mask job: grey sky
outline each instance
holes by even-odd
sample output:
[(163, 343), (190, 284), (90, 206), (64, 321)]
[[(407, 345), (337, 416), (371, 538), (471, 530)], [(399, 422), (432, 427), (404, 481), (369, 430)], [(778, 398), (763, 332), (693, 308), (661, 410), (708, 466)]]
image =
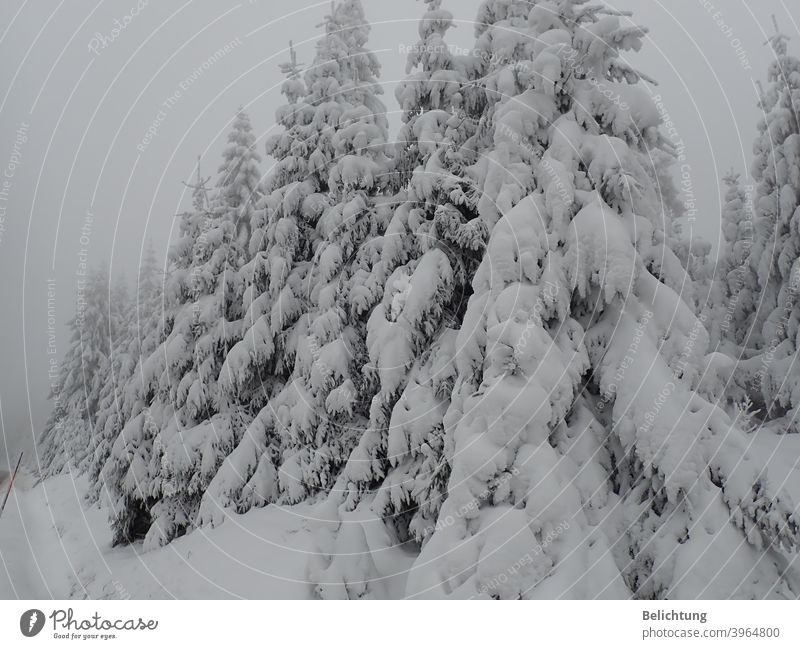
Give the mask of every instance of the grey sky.
[[(133, 278), (147, 238), (153, 241), (162, 260), (176, 224), (175, 214), (188, 203), (181, 181), (192, 177), (197, 155), (203, 155), (203, 175), (215, 174), (225, 135), (237, 105), (245, 105), (259, 137), (260, 153), (281, 99), (278, 64), (286, 60), (288, 40), (295, 40), (299, 61), (309, 63), (329, 1), (288, 0), (143, 2), (136, 16), (138, 0), (87, 2), (3, 0), (0, 24), (0, 162), (0, 188), (1, 342), (0, 400), (5, 445), (0, 444), (0, 466), (9, 463), (17, 448), (27, 447), (46, 419), (49, 360), (64, 353), (68, 342), (64, 325), (72, 312), (73, 295), (82, 249), (91, 265), (106, 259), (114, 272)], [(656, 89), (686, 146), (687, 200), (694, 194), (697, 202), (696, 230), (712, 240), (718, 235), (719, 177), (731, 167), (743, 172), (748, 165), (757, 119), (755, 81), (764, 78), (770, 54), (763, 41), (774, 32), (769, 15), (776, 14), (783, 32), (794, 37), (789, 46), (800, 55), (800, 7), (785, 0), (716, 0), (718, 7), (706, 0), (620, 0), (609, 5), (635, 11), (634, 20), (652, 30), (641, 53), (634, 54), (631, 62), (660, 82)], [(394, 85), (404, 76), (405, 58), (400, 49), (417, 41), (417, 22), (425, 6), (419, 0), (362, 0), (373, 27), (370, 44), (384, 64), (385, 102), (397, 125)], [(472, 23), (480, 0), (444, 0), (459, 26), (450, 33), (450, 42), (466, 49), (473, 45)], [(48, 280), (54, 280), (55, 339), (48, 332)], [(115, 36), (115, 19), (126, 25)]]

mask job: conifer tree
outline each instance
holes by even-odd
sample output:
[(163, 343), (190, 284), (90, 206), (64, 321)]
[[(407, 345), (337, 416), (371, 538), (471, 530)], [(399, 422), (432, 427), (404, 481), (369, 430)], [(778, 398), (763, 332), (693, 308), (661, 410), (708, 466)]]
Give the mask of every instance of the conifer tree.
[(135, 365), (131, 324), (134, 314), (135, 304), (131, 301), (127, 285), (124, 279), (119, 279), (111, 288), (109, 305), (109, 353), (98, 372), (103, 379), (97, 402), (97, 410), (89, 450), (91, 458), (88, 467), (89, 491), (87, 498), (92, 504), (99, 499), (102, 485), (99, 478), (102, 468), (110, 455), (111, 447), (124, 425), (125, 417), (122, 406), (124, 385), (129, 380)]
[(442, 8), (442, 0), (431, 0), (419, 25), (420, 40), (410, 49), (407, 62), (408, 79), (398, 86), (396, 96), (404, 112), (396, 150), (398, 180), (406, 198), (395, 210), (383, 236), (376, 243), (380, 256), (363, 283), (361, 309), (370, 311), (365, 337), (369, 359), (363, 371), (373, 385), (368, 425), (348, 463), (341, 483), (347, 508), (355, 508), (365, 492), (378, 488), (374, 511), (392, 521), (399, 539), (424, 537), (427, 522), (434, 518), (447, 472), (441, 421), (436, 414), (446, 402), (452, 376), (448, 373), (456, 323), (462, 318), (471, 289), (469, 283), (485, 247), (488, 229), (477, 213), (477, 189), (467, 169), (479, 159), (480, 119), (486, 104), (483, 91), (474, 85), (481, 65), (473, 53), (455, 54), (443, 39), (453, 24), (452, 13)]
[(709, 297), (708, 327), (712, 346), (725, 348), (736, 358), (741, 350), (747, 344), (748, 334), (752, 328), (758, 300), (758, 284), (749, 262), (753, 239), (753, 222), (739, 174), (732, 171), (723, 178), (725, 189), (721, 219), (721, 243), (712, 291)]
[(205, 228), (194, 242), (188, 289), (189, 301), (179, 310), (165, 344), (174, 373), (168, 386), (169, 404), (164, 404), (169, 414), (153, 443), (151, 496), (157, 500), (152, 509), (153, 522), (144, 543), (147, 548), (163, 545), (192, 526), (203, 493), (224, 459), (234, 448), (250, 421), (247, 411), (220, 390), (218, 381), (227, 353), (241, 337), (243, 285), (240, 271), (247, 261), (254, 206), (260, 199), (260, 158), (255, 150), (255, 140), (248, 116), (240, 109), (232, 126), (211, 205), (210, 216)]
[(95, 423), (101, 391), (106, 379), (105, 374), (109, 365), (110, 343), (109, 301), (109, 280), (106, 266), (101, 266), (96, 269), (88, 271), (85, 278), (79, 278), (76, 299), (76, 314), (68, 325), (71, 331), (70, 345), (62, 362), (56, 386), (50, 396), (54, 403), (54, 407), (40, 439), (43, 475), (55, 475), (66, 468), (81, 473), (89, 467), (92, 433)]
[[(374, 263), (363, 275), (356, 307), (369, 313), (365, 334), (368, 360), (363, 369), (368, 388), (361, 394), (372, 399), (359, 441), (332, 491), (329, 506), (344, 505), (337, 511), (326, 509), (325, 517), (333, 521), (320, 536), (320, 559), (310, 573), (322, 597), (342, 596), (355, 597), (379, 596), (380, 584), (370, 580), (375, 568), (370, 562), (350, 559), (358, 547), (366, 554), (368, 547), (358, 511), (385, 519), (391, 533), (383, 540), (387, 543), (425, 540), (431, 533), (444, 495), (449, 469), (442, 418), (446, 410), (454, 377), (453, 356), (457, 323), (462, 319), (471, 289), (470, 282), (485, 247), (489, 227), (477, 214), (478, 191), (470, 168), (479, 160), (486, 133), (482, 116), (486, 107), (485, 92), (476, 82), (482, 65), (474, 53), (456, 54), (445, 44), (444, 35), (453, 26), (452, 14), (443, 8), (441, 0), (431, 0), (419, 25), (420, 40), (408, 51), (408, 77), (395, 92), (403, 111), (403, 121), (395, 153), (399, 202), (383, 234), (372, 242)], [(342, 555), (343, 539), (348, 539), (350, 551)], [(344, 588), (331, 587), (342, 579)]]
[(785, 416), (785, 429), (797, 430), (797, 409), (800, 404), (796, 342), (800, 321), (800, 266), (797, 261), (800, 254), (800, 240), (797, 227), (800, 197), (800, 60), (788, 52), (788, 38), (779, 31), (776, 23), (776, 35), (769, 40), (774, 56), (768, 74), (769, 86), (759, 102), (765, 116), (758, 125), (759, 134), (754, 146), (753, 176), (756, 182), (755, 234), (750, 257), (750, 266), (757, 275), (759, 287), (756, 321), (751, 328), (748, 319), (736, 322), (740, 338), (748, 336), (749, 344), (757, 350), (757, 356), (743, 366), (744, 371), (756, 391), (757, 402), (763, 405), (764, 414), (771, 419)]
[(292, 378), (274, 402), (290, 416), (280, 422), (286, 435), (284, 458), (279, 471), (281, 490), (287, 501), (296, 502), (319, 490), (330, 490), (344, 460), (348, 456), (367, 417), (370, 386), (360, 371), (367, 360), (365, 341), (367, 312), (363, 308), (363, 280), (374, 264), (377, 238), (383, 234), (396, 199), (390, 195), (393, 168), (387, 139), (388, 125), (377, 79), (380, 71), (377, 59), (366, 47), (369, 31), (360, 2), (348, 1), (335, 5), (326, 28), (327, 35), (317, 53), (337, 60), (335, 75), (338, 91), (331, 99), (336, 105), (335, 118), (328, 126), (333, 157), (327, 163), (328, 204), (322, 212), (315, 228), (316, 245), (311, 267), (308, 272), (301, 316), (298, 320), (298, 344)]
[(127, 296), (127, 288), (117, 285), (111, 297), (110, 311), (112, 315), (112, 346), (109, 371), (100, 396), (97, 419), (92, 442), (93, 456), (89, 471), (89, 502), (95, 502), (102, 499), (107, 505), (115, 501), (111, 494), (116, 491), (116, 486), (108, 483), (103, 473), (111, 455), (113, 447), (126, 424), (140, 409), (140, 389), (141, 361), (154, 351), (160, 331), (159, 316), (161, 289), (161, 279), (152, 242), (149, 242), (137, 275), (136, 299), (131, 302)]
[[(276, 499), (282, 487), (287, 499), (297, 501), (306, 493), (305, 480), (314, 491), (328, 478), (310, 473), (303, 479), (301, 465), (315, 461), (301, 458), (314, 412), (304, 400), (302, 383), (292, 379), (295, 367), (308, 378), (314, 361), (307, 356), (311, 313), (321, 306), (338, 310), (330, 301), (340, 273), (348, 275), (342, 264), (354, 262), (340, 255), (353, 255), (360, 241), (379, 224), (373, 222), (377, 211), (370, 200), (386, 182), (384, 177), (386, 122), (376, 80), (379, 67), (375, 56), (365, 48), (368, 32), (360, 2), (348, 0), (331, 5), (313, 63), (302, 76), (292, 47), (292, 61), (282, 67), (287, 77), (282, 90), (288, 101), (275, 116), (284, 130), (267, 140), (267, 151), (277, 162), (267, 179), (265, 197), (252, 249), (257, 250), (250, 268), (253, 281), (248, 295), (247, 330), (241, 342), (229, 353), (224, 370), (229, 391), (258, 385), (263, 393), (257, 402), (265, 404), (210, 486), (200, 522), (215, 522), (223, 507), (234, 504), (241, 510)], [(344, 451), (321, 448), (322, 465), (334, 462)], [(278, 468), (285, 460), (280, 456), (287, 447), (288, 462), (284, 468), (284, 484), (278, 484)], [(332, 286), (320, 294), (314, 282), (325, 281)], [(334, 330), (319, 331), (329, 337)], [(336, 393), (344, 397), (347, 386)], [(320, 447), (327, 434), (321, 433)], [(330, 383), (323, 390), (334, 390)], [(328, 210), (329, 218), (320, 218)]]
[[(759, 467), (741, 456), (745, 439), (723, 412), (693, 392), (708, 339), (704, 327), (672, 286), (683, 284), (681, 277), (662, 277), (666, 265), (653, 263), (671, 253), (665, 242), (658, 190), (647, 167), (648, 149), (661, 143), (658, 112), (638, 85), (639, 74), (620, 62), (618, 51), (640, 48), (644, 29), (624, 24), (614, 13), (578, 0), (519, 5), (532, 47), (530, 66), (517, 66), (529, 74), (526, 124), (537, 124), (540, 132), (519, 134), (502, 102), (494, 111), (494, 133), (538, 142), (533, 178), (523, 184), (534, 189), (520, 200), (513, 182), (502, 186), (493, 203), (502, 206), (485, 258), (473, 280), (473, 294), (456, 345), (457, 378), (445, 424), (454, 446), (446, 503), (408, 581), (408, 596), (521, 598), (536, 597), (659, 597), (730, 596), (748, 580), (747, 593), (762, 595), (790, 592), (779, 570), (781, 547), (796, 548), (798, 527), (790, 500), (772, 488)], [(511, 3), (487, 1), (481, 14), (495, 16), (511, 11)], [(725, 564), (728, 546), (738, 547), (744, 568)], [(511, 39), (499, 33), (489, 38), (494, 53)]]
[(140, 284), (135, 337), (140, 346), (133, 375), (124, 387), (124, 425), (112, 445), (110, 455), (102, 469), (100, 479), (109, 504), (109, 512), (114, 544), (127, 543), (144, 537), (152, 523), (151, 510), (157, 501), (154, 493), (154, 483), (159, 471), (153, 460), (153, 442), (171, 417), (171, 387), (186, 364), (187, 349), (169, 337), (191, 298), (191, 283), (195, 246), (209, 227), (212, 217), (207, 181), (201, 177), (198, 160), (197, 182), (192, 187), (192, 208), (181, 215), (180, 236), (169, 248), (168, 271), (162, 279), (151, 278), (149, 270), (158, 275), (153, 259), (148, 255)]

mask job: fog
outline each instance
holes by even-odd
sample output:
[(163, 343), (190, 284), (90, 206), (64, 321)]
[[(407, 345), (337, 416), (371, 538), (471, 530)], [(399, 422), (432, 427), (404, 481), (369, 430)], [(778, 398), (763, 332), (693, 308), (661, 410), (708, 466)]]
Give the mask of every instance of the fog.
[[(189, 202), (183, 182), (195, 177), (198, 155), (204, 177), (215, 174), (224, 139), (238, 105), (246, 108), (259, 137), (259, 151), (272, 126), (275, 109), (282, 103), (280, 63), (288, 59), (288, 40), (293, 39), (300, 62), (310, 63), (329, 2), (270, 0), (231, 2), (164, 2), (124, 0), (91, 3), (3, 0), (0, 30), (0, 155), (0, 328), (0, 421), (4, 442), (0, 447), (0, 467), (11, 465), (22, 448), (36, 464), (32, 443), (47, 417), (50, 373), (69, 344), (65, 323), (72, 315), (75, 285), (84, 267), (106, 261), (115, 277), (123, 274), (132, 281), (148, 240), (152, 241), (162, 262), (178, 223), (176, 216)], [(644, 47), (630, 62), (660, 83), (654, 90), (685, 146), (685, 160), (679, 167), (692, 232), (716, 242), (720, 207), (719, 178), (730, 169), (746, 172), (758, 117), (756, 81), (764, 79), (771, 54), (763, 42), (774, 32), (771, 15), (775, 14), (795, 53), (800, 53), (797, 25), (782, 0), (719, 0), (719, 9), (706, 0), (623, 0), (611, 6), (634, 11), (633, 21), (651, 28)], [(393, 89), (405, 72), (405, 49), (417, 41), (417, 23), (425, 6), (416, 0), (362, 0), (373, 28), (370, 44), (383, 63), (384, 99), (395, 127), (400, 123)], [(455, 14), (457, 26), (448, 37), (453, 45), (470, 49), (478, 0), (445, 0), (444, 6)]]

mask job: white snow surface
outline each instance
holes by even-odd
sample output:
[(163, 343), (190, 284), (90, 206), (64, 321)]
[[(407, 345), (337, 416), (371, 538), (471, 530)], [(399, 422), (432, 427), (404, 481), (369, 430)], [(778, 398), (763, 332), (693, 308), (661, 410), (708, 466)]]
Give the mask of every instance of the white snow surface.
[[(213, 528), (201, 528), (164, 547), (144, 553), (141, 543), (112, 549), (106, 509), (86, 506), (83, 497), (88, 486), (85, 477), (61, 475), (36, 484), (31, 476), (19, 477), (0, 522), (0, 599), (238, 599), (308, 599), (317, 597), (307, 575), (315, 552), (312, 536), (323, 521), (318, 505), (255, 508), (243, 516), (226, 512), (224, 523)], [(411, 557), (400, 548), (386, 548), (380, 568), (389, 574), (381, 594), (391, 598), (401, 598)], [(370, 535), (368, 523), (361, 521), (365, 534)]]
[[(163, 547), (144, 553), (141, 543), (112, 549), (106, 509), (85, 505), (86, 478), (60, 475), (37, 483), (32, 475), (20, 474), (0, 522), (0, 599), (229, 599), (317, 599), (319, 583), (311, 573), (321, 560), (318, 537), (330, 522), (330, 502), (256, 508), (241, 516), (226, 509), (221, 525), (200, 528)], [(341, 524), (347, 526), (344, 535), (365, 538), (369, 554), (350, 551), (348, 561), (373, 560), (370, 576), (374, 596), (399, 599), (413, 594), (427, 598), (433, 595), (408, 587), (408, 575), (416, 555), (404, 546), (392, 546), (387, 539), (376, 539), (377, 518), (353, 512)], [(774, 481), (788, 490), (795, 502), (800, 501), (800, 434), (779, 435), (764, 427), (747, 438), (747, 455), (767, 468)], [(741, 580), (740, 570), (733, 570), (729, 558), (752, 550), (739, 543), (731, 523), (722, 523), (730, 547), (713, 561), (701, 543), (687, 558), (695, 565), (683, 566), (685, 576), (679, 588), (682, 597), (709, 597), (709, 586), (723, 580)], [(512, 519), (493, 527), (493, 533), (507, 536), (499, 527), (516, 525)], [(550, 596), (556, 597), (568, 590), (552, 582)], [(4, 495), (7, 483), (0, 485), (0, 494)]]

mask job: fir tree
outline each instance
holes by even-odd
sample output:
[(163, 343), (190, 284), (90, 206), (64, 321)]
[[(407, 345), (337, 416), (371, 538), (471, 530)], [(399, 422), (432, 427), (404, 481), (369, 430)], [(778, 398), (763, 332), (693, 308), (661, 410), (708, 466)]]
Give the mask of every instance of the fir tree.
[(709, 298), (709, 332), (713, 346), (728, 348), (734, 357), (747, 344), (748, 332), (752, 330), (754, 316), (757, 309), (758, 291), (757, 279), (751, 268), (749, 261), (753, 240), (753, 225), (752, 216), (749, 212), (748, 200), (742, 187), (739, 174), (732, 171), (723, 178), (725, 190), (721, 221), (722, 243), (719, 252), (712, 292)]
[(755, 157), (752, 171), (756, 184), (755, 234), (750, 257), (750, 266), (757, 275), (759, 287), (756, 319), (751, 328), (747, 319), (736, 323), (739, 330), (738, 339), (748, 335), (749, 344), (759, 352), (756, 357), (744, 365), (744, 370), (757, 392), (754, 396), (769, 418), (786, 417), (785, 429), (796, 430), (797, 408), (800, 403), (800, 384), (797, 380), (797, 338), (800, 313), (798, 294), (800, 287), (800, 267), (797, 260), (800, 253), (800, 239), (797, 232), (798, 208), (800, 204), (800, 121), (797, 116), (800, 105), (800, 59), (788, 53), (788, 38), (779, 32), (776, 24), (776, 35), (769, 41), (775, 58), (769, 68), (768, 78), (770, 85), (759, 103), (765, 115), (759, 125), (759, 135), (754, 146)]
[[(339, 555), (337, 549), (344, 538), (368, 551), (358, 511), (383, 517), (392, 532), (385, 542), (423, 540), (430, 535), (444, 495), (449, 468), (442, 418), (447, 407), (454, 377), (453, 356), (456, 326), (463, 316), (471, 289), (470, 280), (484, 251), (488, 230), (477, 209), (478, 192), (469, 168), (477, 162), (485, 129), (480, 120), (486, 106), (484, 90), (474, 84), (482, 68), (475, 54), (454, 55), (443, 39), (454, 21), (438, 0), (431, 0), (419, 27), (420, 41), (411, 48), (408, 58), (409, 77), (395, 93), (404, 113), (395, 155), (400, 202), (382, 235), (370, 243), (375, 261), (362, 274), (353, 306), (369, 314), (365, 335), (368, 361), (362, 369), (368, 384), (362, 395), (371, 399), (366, 426), (331, 495), (331, 505), (344, 504), (338, 512), (326, 511), (335, 540), (332, 545), (324, 532), (320, 537), (321, 561), (311, 570), (321, 596), (377, 596), (381, 584), (368, 581), (372, 565)], [(330, 587), (340, 579), (346, 585), (342, 588)]]
[(85, 277), (79, 278), (76, 299), (76, 314), (70, 322), (71, 340), (60, 369), (56, 387), (50, 392), (54, 407), (40, 439), (43, 475), (54, 475), (68, 468), (79, 473), (87, 470), (91, 457), (91, 442), (101, 393), (109, 366), (110, 340), (109, 278), (105, 265), (88, 272)]
[(194, 243), (188, 289), (189, 301), (180, 308), (165, 343), (174, 371), (169, 387), (168, 419), (161, 419), (162, 427), (153, 444), (151, 496), (157, 500), (152, 509), (153, 523), (145, 541), (145, 548), (158, 546), (185, 532), (194, 521), (203, 493), (224, 459), (234, 448), (250, 421), (247, 411), (220, 390), (218, 382), (227, 353), (241, 337), (243, 285), (241, 269), (247, 261), (254, 207), (260, 198), (259, 156), (255, 151), (255, 140), (248, 116), (240, 109), (229, 135), (207, 224)]
[[(504, 183), (492, 203), (502, 206), (486, 255), (473, 280), (474, 292), (456, 343), (457, 378), (445, 424), (454, 446), (447, 498), (434, 531), (409, 578), (407, 595), (510, 598), (547, 597), (650, 597), (731, 596), (748, 578), (750, 594), (788, 593), (780, 572), (780, 546), (797, 547), (797, 524), (788, 498), (772, 489), (755, 464), (742, 459), (743, 437), (723, 412), (694, 393), (708, 336), (689, 306), (670, 286), (683, 284), (682, 277), (663, 277), (663, 269), (680, 267), (653, 263), (672, 252), (665, 244), (660, 196), (647, 166), (649, 148), (660, 146), (659, 113), (636, 83), (641, 76), (620, 62), (618, 51), (639, 48), (645, 31), (580, 0), (534, 4), (485, 2), (482, 16), (510, 15), (518, 29), (526, 24), (531, 64), (523, 67), (529, 114), (521, 123), (538, 125), (539, 133), (517, 133), (518, 140), (538, 143), (533, 176), (520, 184), (531, 192), (519, 200), (519, 185)], [(495, 143), (501, 129), (513, 140), (515, 123), (500, 120), (515, 111), (501, 102), (494, 112)], [(746, 567), (731, 571), (724, 546), (739, 547)], [(495, 55), (519, 36), (501, 37), (490, 38)], [(760, 560), (765, 547), (773, 562)], [(510, 78), (507, 94), (517, 98)], [(731, 518), (745, 531), (738, 535)]]
[(141, 410), (141, 392), (140, 388), (141, 362), (155, 350), (160, 331), (161, 279), (151, 241), (140, 266), (137, 278), (135, 301), (128, 301), (126, 289), (118, 286), (111, 303), (112, 323), (112, 348), (110, 373), (101, 394), (93, 442), (93, 459), (89, 471), (89, 499), (92, 503), (102, 498), (106, 504), (114, 503), (118, 485), (106, 479), (113, 466), (108, 464), (113, 448), (125, 426)]
[(91, 458), (88, 468), (89, 487), (88, 501), (93, 503), (99, 499), (102, 484), (99, 479), (102, 469), (110, 454), (112, 444), (120, 433), (125, 420), (122, 396), (125, 384), (131, 377), (135, 362), (131, 325), (135, 306), (130, 297), (125, 279), (119, 279), (111, 288), (109, 308), (109, 353), (98, 373), (104, 378), (97, 402), (97, 409), (93, 432), (89, 449)]
[[(375, 227), (373, 197), (384, 184), (386, 122), (376, 80), (379, 67), (375, 56), (365, 48), (368, 30), (359, 1), (351, 0), (333, 4), (313, 63), (302, 77), (292, 48), (292, 61), (282, 67), (288, 78), (282, 88), (288, 102), (275, 116), (284, 131), (267, 139), (267, 153), (278, 161), (266, 181), (266, 195), (252, 250), (258, 250), (249, 268), (252, 281), (248, 296), (247, 332), (225, 361), (230, 389), (260, 387), (263, 407), (211, 485), (201, 515), (201, 522), (214, 522), (220, 515), (220, 506), (234, 504), (241, 510), (276, 499), (279, 489), (277, 466), (282, 464), (281, 452), (288, 446), (288, 460), (284, 467), (282, 487), (288, 500), (302, 499), (306, 489), (301, 482), (307, 478), (313, 490), (326, 483), (325, 475), (303, 477), (290, 467), (314, 462), (300, 458), (314, 412), (303, 400), (303, 386), (292, 373), (310, 371), (308, 348), (312, 312), (321, 307), (339, 309), (330, 302), (339, 274), (348, 274), (342, 265), (353, 261), (340, 255), (353, 255), (358, 244)], [(334, 462), (344, 451), (321, 448), (322, 465)], [(318, 280), (331, 284), (331, 289), (320, 293), (315, 285)], [(322, 448), (327, 433), (322, 432), (319, 443)], [(335, 331), (319, 331), (329, 337)], [(323, 390), (334, 390), (329, 383)]]
[(392, 164), (387, 143), (388, 125), (383, 104), (377, 97), (382, 91), (378, 84), (379, 66), (376, 57), (365, 48), (369, 31), (360, 2), (350, 1), (336, 5), (326, 27), (327, 35), (318, 53), (333, 57), (339, 64), (335, 75), (339, 91), (330, 99), (337, 104), (334, 120), (328, 126), (334, 156), (327, 162), (329, 201), (315, 227), (316, 248), (312, 264), (307, 276), (303, 312), (298, 321), (298, 344), (292, 379), (274, 401), (289, 416), (280, 423), (286, 437), (283, 463), (280, 468), (280, 488), (288, 501), (296, 502), (319, 490), (329, 490), (356, 441), (368, 414), (369, 385), (360, 372), (367, 359), (365, 342), (367, 313), (363, 306), (363, 280), (374, 264), (377, 238), (383, 234), (396, 199), (390, 195)]
[[(440, 488), (447, 474), (441, 421), (435, 416), (447, 394), (450, 379), (448, 354), (452, 349), (454, 327), (463, 315), (470, 292), (470, 280), (484, 250), (488, 229), (477, 213), (477, 190), (467, 170), (478, 158), (480, 117), (485, 107), (484, 93), (473, 85), (481, 67), (474, 54), (453, 54), (443, 38), (453, 23), (451, 12), (442, 8), (440, 0), (431, 0), (419, 26), (420, 40), (409, 51), (407, 69), (410, 77), (397, 88), (396, 95), (404, 112), (396, 151), (398, 175), (406, 199), (396, 208), (383, 236), (375, 244), (381, 257), (365, 278), (357, 308), (370, 311), (365, 337), (369, 359), (363, 371), (373, 385), (368, 426), (348, 462), (342, 482), (347, 509), (356, 507), (365, 492), (379, 487), (373, 510), (393, 521), (399, 538), (422, 538), (441, 501)], [(401, 419), (417, 429), (409, 443), (410, 430), (397, 424)], [(414, 485), (430, 482), (431, 490)]]
[[(152, 523), (151, 509), (157, 501), (154, 482), (159, 470), (153, 460), (153, 443), (172, 415), (171, 387), (186, 366), (189, 352), (186, 346), (178, 344), (175, 337), (169, 338), (191, 298), (191, 283), (195, 247), (213, 220), (206, 181), (201, 177), (198, 160), (197, 182), (192, 187), (192, 208), (181, 215), (179, 238), (170, 246), (168, 272), (161, 281), (147, 274), (141, 278), (136, 323), (136, 339), (140, 347), (134, 373), (124, 388), (124, 423), (121, 431), (112, 445), (110, 455), (103, 467), (100, 477), (109, 502), (110, 519), (114, 544), (127, 543), (144, 537)], [(149, 259), (146, 266), (155, 272), (154, 260)]]

